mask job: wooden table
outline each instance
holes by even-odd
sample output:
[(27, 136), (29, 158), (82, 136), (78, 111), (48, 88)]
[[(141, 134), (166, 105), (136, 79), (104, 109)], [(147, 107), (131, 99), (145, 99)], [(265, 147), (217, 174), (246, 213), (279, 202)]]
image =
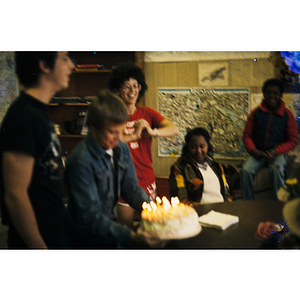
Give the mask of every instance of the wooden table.
[(191, 238), (179, 240), (169, 240), (165, 248), (170, 249), (259, 249), (262, 242), (254, 238), (255, 232), (259, 223), (263, 221), (275, 221), (282, 220), (282, 210), (284, 203), (277, 201), (264, 200), (252, 201), (247, 201), (237, 200), (239, 201), (194, 206), (199, 216), (207, 213), (211, 210), (218, 212), (235, 215), (239, 217), (239, 223), (235, 224), (223, 231), (217, 229), (205, 227), (202, 226), (202, 231), (196, 236)]

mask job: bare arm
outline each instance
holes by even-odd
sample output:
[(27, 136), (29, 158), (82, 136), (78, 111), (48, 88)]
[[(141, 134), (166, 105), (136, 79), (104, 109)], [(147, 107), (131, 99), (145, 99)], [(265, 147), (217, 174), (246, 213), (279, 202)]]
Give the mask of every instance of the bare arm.
[(179, 133), (177, 126), (170, 121), (166, 119), (162, 120), (159, 124), (157, 128), (154, 128), (152, 129), (147, 121), (143, 119), (141, 119), (137, 121), (138, 126), (143, 130), (145, 129), (145, 130), (149, 135), (153, 137), (157, 136), (162, 137), (168, 137), (176, 135)]
[(160, 137), (168, 137), (176, 135), (179, 133), (177, 126), (168, 120), (166, 119), (163, 120), (159, 123), (158, 128), (154, 128), (152, 129), (148, 122), (144, 119), (140, 119), (135, 122), (134, 129), (135, 129), (133, 133), (129, 135), (123, 135), (122, 137), (122, 141), (127, 143), (131, 141), (139, 140), (141, 138), (142, 134), (147, 134), (153, 137), (159, 136)]
[[(165, 119), (161, 121), (158, 126), (158, 136), (161, 137), (170, 137), (178, 134), (179, 132), (177, 126), (170, 121), (166, 119)], [(150, 135), (155, 136), (156, 136), (157, 133), (155, 129), (154, 129)], [(154, 135), (153, 133), (154, 130)]]
[(48, 249), (39, 231), (37, 222), (27, 191), (31, 181), (34, 163), (34, 158), (28, 154), (17, 152), (4, 152), (3, 157), (3, 172), (5, 192), (4, 199), (13, 223), (17, 230), (29, 248)]

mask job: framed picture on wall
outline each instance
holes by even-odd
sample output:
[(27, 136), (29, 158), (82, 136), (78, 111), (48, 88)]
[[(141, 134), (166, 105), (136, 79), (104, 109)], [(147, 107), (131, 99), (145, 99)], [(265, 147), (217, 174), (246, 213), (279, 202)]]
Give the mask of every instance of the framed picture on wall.
[(209, 63), (199, 63), (198, 66), (198, 81), (200, 86), (211, 87), (224, 86), (228, 86), (228, 63), (224, 62), (218, 63), (211, 63), (207, 62)]
[(182, 148), (184, 144), (184, 139), (188, 128), (205, 127), (211, 135), (215, 158), (232, 159), (240, 159), (247, 156), (243, 143), (242, 138), (243, 129), (249, 112), (250, 88), (226, 88), (222, 87), (218, 88), (203, 88), (199, 87), (181, 88), (163, 88), (158, 88), (158, 111), (166, 118), (175, 124), (179, 130), (179, 134), (175, 136), (166, 138), (159, 138), (158, 149), (158, 156), (163, 157), (167, 157), (180, 156)]

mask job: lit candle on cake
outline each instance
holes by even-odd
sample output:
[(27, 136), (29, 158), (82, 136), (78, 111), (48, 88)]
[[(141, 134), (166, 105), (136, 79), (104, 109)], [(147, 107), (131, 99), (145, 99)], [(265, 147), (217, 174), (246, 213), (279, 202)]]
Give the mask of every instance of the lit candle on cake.
[(178, 198), (179, 197), (172, 197), (171, 199), (171, 203), (173, 207), (174, 207), (178, 206), (180, 202)]
[(155, 203), (153, 202), (155, 201), (151, 201), (150, 204), (150, 205), (153, 210), (157, 210), (157, 207)]
[(164, 195), (162, 199), (164, 209), (167, 210), (169, 210), (171, 207), (170, 203), (166, 197)]
[(162, 203), (162, 199), (161, 201), (160, 197), (157, 196), (156, 199), (156, 204), (158, 209), (159, 207)]
[(150, 203), (144, 202), (142, 206), (143, 210), (141, 216), (141, 225), (137, 232), (146, 232), (162, 239), (175, 239), (191, 237), (197, 234), (202, 230), (198, 218), (198, 214), (194, 209), (180, 202), (179, 197), (173, 197), (169, 200), (165, 196), (161, 199), (156, 197), (156, 201), (151, 201)]
[(149, 212), (147, 208), (148, 203), (147, 202), (143, 202), (142, 207), (143, 209), (141, 214), (142, 218), (148, 219), (149, 217)]

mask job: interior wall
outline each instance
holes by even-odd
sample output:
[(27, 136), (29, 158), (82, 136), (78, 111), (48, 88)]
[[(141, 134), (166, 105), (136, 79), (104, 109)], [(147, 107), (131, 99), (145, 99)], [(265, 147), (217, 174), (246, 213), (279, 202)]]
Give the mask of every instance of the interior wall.
[[(264, 81), (269, 78), (275, 77), (275, 69), (269, 59), (269, 52), (144, 52), (144, 69), (148, 90), (145, 96), (145, 105), (156, 109), (158, 108), (157, 97), (158, 88), (166, 87), (164, 88), (176, 87), (180, 88), (187, 87), (201, 87), (198, 81), (198, 65), (204, 62), (213, 64), (217, 62), (228, 62), (228, 87), (236, 88), (238, 87), (249, 88), (251, 93), (260, 93)], [(152, 147), (153, 159), (153, 165), (156, 176), (169, 176), (170, 167), (178, 157), (158, 157), (158, 139), (153, 139)], [(242, 159), (226, 160), (218, 159), (219, 162), (238, 166), (242, 163)]]

